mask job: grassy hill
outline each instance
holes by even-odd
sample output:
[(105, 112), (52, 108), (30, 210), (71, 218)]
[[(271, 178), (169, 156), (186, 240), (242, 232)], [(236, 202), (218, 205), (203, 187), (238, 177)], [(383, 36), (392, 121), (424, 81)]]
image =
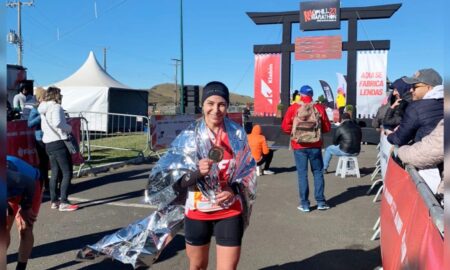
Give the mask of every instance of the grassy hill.
[[(149, 103), (156, 103), (159, 105), (173, 105), (177, 97), (179, 101), (179, 96), (176, 97), (175, 84), (165, 83), (164, 84), (154, 85), (149, 91)], [(253, 98), (248, 96), (241, 95), (230, 92), (230, 103), (233, 105), (242, 105), (248, 103), (248, 102), (253, 103)], [(204, 88), (200, 85), (200, 93), (199, 95), (201, 99), (201, 96)]]

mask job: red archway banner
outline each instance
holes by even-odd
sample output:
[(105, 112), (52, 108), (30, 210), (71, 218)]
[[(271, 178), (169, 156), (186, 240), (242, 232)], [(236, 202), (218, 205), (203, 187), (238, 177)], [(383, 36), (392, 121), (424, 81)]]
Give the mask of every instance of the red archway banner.
[[(280, 102), (280, 74), (281, 54), (255, 54), (255, 65), (254, 88), (254, 115), (263, 116), (274, 116), (277, 112), (277, 107)], [(290, 91), (287, 88), (286, 91)]]
[(444, 253), (444, 242), (438, 230), (435, 226), (429, 214), (429, 210), (417, 189), (410, 175), (391, 158), (389, 161), (384, 182), (383, 197), (381, 203), (381, 210), (380, 214), (381, 220), (381, 250), (383, 269), (430, 269), (437, 270), (444, 269), (443, 265)]

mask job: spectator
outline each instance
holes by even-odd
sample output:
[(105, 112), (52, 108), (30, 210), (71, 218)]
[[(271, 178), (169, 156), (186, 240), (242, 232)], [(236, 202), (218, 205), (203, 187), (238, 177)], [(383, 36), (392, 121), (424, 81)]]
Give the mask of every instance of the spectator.
[(292, 95), (291, 106), (294, 102), (295, 103), (300, 101), (300, 95), (298, 90), (297, 91), (296, 89)]
[[(297, 208), (303, 212), (309, 212), (310, 210), (308, 175), (308, 160), (310, 163), (314, 178), (314, 191), (317, 204), (319, 210), (327, 210), (329, 207), (326, 202), (324, 194), (324, 187), (323, 164), (321, 148), (322, 146), (322, 139), (311, 143), (299, 142), (291, 137), (291, 147), (294, 151), (294, 157), (297, 170), (299, 190), (300, 200), (300, 204)], [(298, 110), (312, 102), (313, 90), (310, 86), (305, 85), (300, 88), (301, 101), (290, 106), (287, 111), (282, 122), (281, 129), (287, 134), (294, 134), (294, 120), (296, 120)], [(320, 133), (325, 133), (330, 131), (331, 125), (322, 105), (314, 104), (312, 107), (318, 121), (317, 124)]]
[(412, 100), (411, 92), (410, 92), (412, 85), (406, 83), (402, 80), (405, 76), (399, 79), (398, 79), (391, 84), (389, 88), (393, 89), (392, 96), (394, 97), (391, 103), (386, 112), (386, 114), (383, 120), (383, 125), (384, 127), (392, 130), (396, 128), (400, 124), (406, 109), (408, 105)]
[(382, 129), (383, 128), (383, 124), (382, 123), (384, 119), (386, 112), (390, 105), (388, 104), (388, 100), (390, 95), (388, 95), (383, 101), (381, 106), (378, 109), (376, 115), (372, 120), (372, 127), (377, 129), (378, 130)]
[(13, 101), (13, 108), (15, 111), (22, 112), (22, 111), (25, 107), (25, 104), (27, 100), (28, 94), (29, 96), (32, 92), (32, 89), (29, 89), (28, 85), (24, 82), (21, 82), (19, 85), (18, 90), (19, 92), (14, 96)]
[[(422, 140), (411, 145), (407, 145), (401, 146), (398, 150), (398, 155), (401, 160), (405, 163), (413, 166), (420, 170), (425, 169), (434, 168), (438, 168), (442, 176), (443, 174), (444, 150), (444, 120), (442, 119), (431, 133), (426, 136), (422, 138)], [(437, 193), (439, 194), (443, 194), (442, 186), (440, 184), (441, 188)]]
[(344, 91), (342, 88), (338, 88), (337, 92), (336, 101), (336, 108), (338, 108), (339, 112), (339, 122), (341, 121), (342, 115), (344, 112), (345, 107), (346, 103), (346, 96)]
[(42, 141), (43, 133), (41, 127), (41, 118), (37, 108), (40, 105), (38, 104), (44, 100), (45, 91), (42, 87), (38, 87), (35, 91), (35, 96), (36, 102), (35, 106), (31, 110), (28, 119), (28, 127), (35, 129), (35, 139), (36, 149), (39, 159), (39, 169), (40, 173), (41, 187), (45, 187), (45, 190), (49, 190), (48, 167), (49, 169), (49, 159), (46, 151), (44, 142)]
[(325, 150), (324, 157), (324, 173), (328, 173), (328, 169), (332, 156), (354, 156), (359, 154), (361, 146), (362, 134), (360, 126), (353, 121), (349, 113), (344, 113), (342, 116), (342, 121), (340, 126), (336, 130), (333, 139), (333, 145), (328, 146)]
[(39, 210), (42, 198), (41, 186), (39, 182), (39, 171), (21, 159), (11, 156), (7, 156), (7, 191), (8, 205), (6, 231), (7, 235), (7, 247), (9, 247), (11, 239), (10, 232), (15, 219), (20, 239), (18, 254), (18, 260), (16, 270), (22, 270), (26, 269), (27, 263), (32, 251), (34, 243), (33, 226), (36, 220)]
[(249, 120), (249, 118), (251, 114), (251, 110), (250, 105), (251, 105), (250, 103), (246, 103), (246, 107), (243, 110), (244, 123), (248, 122)]
[(443, 117), (444, 109), (443, 102), (444, 90), (441, 77), (435, 70), (430, 68), (431, 69), (423, 69), (416, 72), (413, 77), (402, 78), (403, 82), (413, 85), (411, 89), (413, 102), (410, 103), (406, 109), (405, 113), (399, 126), (394, 132), (385, 130), (389, 143), (400, 146), (407, 144), (411, 141), (417, 142), (430, 133), (435, 128), (437, 124)]
[[(344, 111), (343, 113), (347, 113), (350, 117), (352, 119), (354, 119), (354, 109), (353, 105), (349, 104), (345, 106)], [(341, 116), (341, 122), (342, 120), (342, 114)]]
[(248, 135), (251, 131), (252, 125), (252, 123), (250, 120), (251, 110), (250, 103), (247, 103), (245, 108), (243, 110), (243, 125), (246, 132)]
[(261, 125), (254, 125), (251, 134), (249, 134), (248, 139), (249, 144), (251, 151), (253, 157), (257, 163), (258, 167), (264, 164), (264, 168), (261, 173), (257, 167), (257, 175), (261, 175), (265, 174), (270, 175), (275, 173), (269, 170), (270, 165), (273, 158), (273, 150), (269, 149), (265, 136), (262, 134)]
[[(46, 150), (49, 156), (51, 171), (51, 176), (49, 185), (50, 191), (51, 209), (59, 209), (59, 211), (73, 211), (78, 209), (78, 206), (69, 202), (68, 197), (68, 192), (72, 176), (72, 172), (73, 168), (71, 156), (64, 142), (67, 138), (71, 131), (71, 126), (67, 124), (63, 110), (61, 106), (62, 96), (59, 88), (53, 87), (49, 87), (47, 91), (43, 102), (39, 105), (38, 110), (41, 116), (41, 127), (43, 132), (43, 136), (42, 140), (45, 144)], [(59, 171), (62, 173), (62, 178), (60, 188), (60, 195), (61, 201), (58, 201), (58, 197), (56, 193), (57, 180)]]

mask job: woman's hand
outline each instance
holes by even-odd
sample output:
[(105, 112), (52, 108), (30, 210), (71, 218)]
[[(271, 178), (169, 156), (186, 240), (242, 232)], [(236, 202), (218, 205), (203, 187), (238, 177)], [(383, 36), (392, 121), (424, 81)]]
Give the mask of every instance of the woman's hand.
[(392, 133), (394, 132), (388, 129), (385, 129), (384, 132), (385, 135), (387, 136)]
[(223, 189), (220, 193), (216, 194), (216, 202), (219, 206), (220, 205), (225, 202), (229, 201), (234, 197), (234, 193), (231, 187), (227, 186), (227, 187)]
[(396, 100), (391, 106), (391, 109), (393, 109), (399, 105), (402, 99), (399, 98), (397, 99)]
[(198, 164), (199, 169), (200, 173), (202, 176), (206, 176), (209, 172), (212, 166), (213, 162), (213, 161), (207, 158), (203, 159), (201, 159)]

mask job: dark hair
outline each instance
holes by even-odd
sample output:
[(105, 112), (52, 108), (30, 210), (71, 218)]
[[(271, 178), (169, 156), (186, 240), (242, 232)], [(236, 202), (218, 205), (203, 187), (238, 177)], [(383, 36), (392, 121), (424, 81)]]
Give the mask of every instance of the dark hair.
[(62, 99), (61, 90), (58, 88), (54, 86), (50, 86), (47, 90), (44, 97), (44, 101), (54, 101), (59, 104), (61, 104)]
[(351, 119), (351, 117), (349, 113), (345, 112), (344, 114), (343, 112), (341, 119), (343, 120), (347, 120)]
[(299, 91), (297, 90), (295, 90), (292, 95), (292, 100), (294, 101), (296, 96), (299, 95)]

